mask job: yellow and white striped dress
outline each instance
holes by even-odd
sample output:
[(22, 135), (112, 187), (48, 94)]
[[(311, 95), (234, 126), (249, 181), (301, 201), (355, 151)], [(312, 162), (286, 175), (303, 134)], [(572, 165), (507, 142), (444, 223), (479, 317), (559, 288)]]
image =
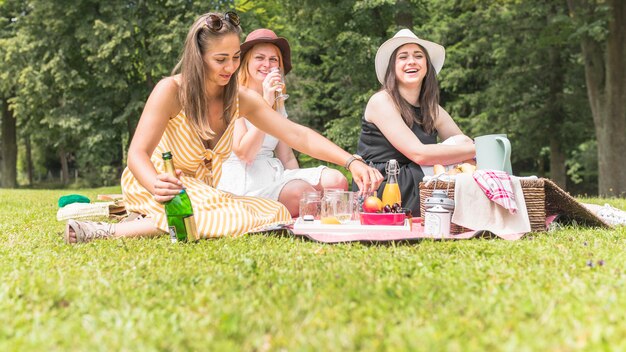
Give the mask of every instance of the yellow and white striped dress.
[[(212, 150), (206, 148), (198, 135), (192, 128), (182, 110), (175, 118), (170, 119), (162, 138), (151, 157), (152, 162), (159, 174), (165, 172), (161, 154), (166, 151), (172, 151), (175, 168), (183, 170), (181, 179), (191, 200), (198, 232), (202, 238), (229, 236), (238, 236), (274, 225), (291, 223), (292, 219), (287, 209), (280, 203), (268, 199), (233, 195), (214, 188), (220, 180), (222, 163), (231, 153), (234, 122), (239, 116), (237, 111), (223, 135)], [(128, 211), (143, 214), (152, 219), (160, 230), (167, 232), (167, 221), (163, 205), (155, 201), (152, 196), (137, 180), (127, 167), (123, 173), (121, 183), (125, 204)]]

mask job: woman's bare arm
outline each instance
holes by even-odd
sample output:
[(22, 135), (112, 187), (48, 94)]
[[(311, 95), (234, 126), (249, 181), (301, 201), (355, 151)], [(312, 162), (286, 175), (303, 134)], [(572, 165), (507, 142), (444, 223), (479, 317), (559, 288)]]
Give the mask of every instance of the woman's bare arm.
[[(240, 101), (240, 113), (248, 118), (248, 120), (260, 129), (274, 136), (291, 147), (315, 158), (327, 161), (342, 166), (351, 158), (350, 154), (311, 129), (282, 118), (280, 114), (271, 109), (257, 93), (251, 94), (248, 89), (242, 88), (239, 93)], [(382, 181), (382, 175), (376, 170), (360, 162), (352, 162), (349, 168), (360, 190), (365, 191), (374, 191)]]
[(165, 202), (180, 192), (182, 185), (178, 179), (167, 174), (158, 175), (150, 159), (164, 132), (170, 118), (174, 117), (182, 109), (178, 100), (178, 85), (174, 77), (169, 77), (162, 80), (156, 85), (146, 103), (128, 151), (128, 167), (140, 184), (155, 196), (156, 201)]
[[(405, 123), (387, 92), (381, 91), (370, 98), (365, 111), (365, 119), (375, 124), (387, 139), (395, 148), (414, 162), (421, 165), (444, 164), (451, 164), (472, 158), (475, 153), (474, 145), (469, 143), (457, 145), (423, 144)], [(438, 121), (436, 121), (436, 127), (444, 139), (452, 135), (462, 134), (459, 128), (445, 111), (441, 107)]]
[(298, 169), (299, 167), (298, 162), (292, 149), (287, 144), (283, 142), (279, 142), (275, 150), (276, 157), (280, 160), (283, 165), (285, 169)]
[(235, 123), (233, 134), (233, 141), (232, 150), (239, 159), (247, 163), (249, 163), (253, 161), (260, 150), (266, 135), (265, 133), (254, 126), (247, 127), (244, 118), (239, 118)]

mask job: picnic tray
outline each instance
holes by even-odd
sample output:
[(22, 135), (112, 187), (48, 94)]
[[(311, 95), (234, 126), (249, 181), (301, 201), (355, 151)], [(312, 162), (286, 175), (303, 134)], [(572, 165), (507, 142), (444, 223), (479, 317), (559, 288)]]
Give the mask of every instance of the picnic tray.
[[(520, 178), (520, 182), (526, 204), (531, 227), (531, 232), (541, 232), (546, 231), (546, 218), (550, 216), (557, 215), (564, 219), (578, 223), (587, 226), (593, 227), (612, 228), (609, 225), (549, 179), (545, 178), (527, 179), (529, 178)], [(422, 217), (425, 211), (424, 206), (426, 198), (431, 197), (433, 190), (447, 190), (449, 199), (454, 199), (454, 182), (440, 181), (434, 181), (428, 186), (423, 182), (419, 183), (420, 197), (420, 213)], [(453, 223), (451, 225), (451, 233), (454, 234), (464, 233), (470, 230)]]
[(460, 240), (481, 237), (498, 237), (505, 240), (517, 240), (525, 234), (496, 235), (485, 231), (469, 231), (461, 233), (446, 235), (434, 235), (425, 233), (420, 218), (413, 218), (413, 224), (408, 228), (399, 225), (396, 230), (376, 231), (367, 230), (370, 225), (365, 225), (363, 231), (333, 231), (332, 227), (328, 227), (326, 231), (321, 230), (309, 231), (305, 228), (299, 228), (293, 225), (283, 226), (276, 230), (286, 230), (293, 235), (322, 243), (342, 243), (351, 242), (374, 243), (405, 241), (415, 241), (427, 239), (436, 240)]

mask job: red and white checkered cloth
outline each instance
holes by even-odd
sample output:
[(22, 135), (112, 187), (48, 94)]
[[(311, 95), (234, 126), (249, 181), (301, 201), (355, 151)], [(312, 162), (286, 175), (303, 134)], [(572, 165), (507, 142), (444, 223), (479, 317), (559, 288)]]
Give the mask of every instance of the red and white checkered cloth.
[(516, 214), (518, 209), (515, 199), (510, 177), (509, 174), (503, 171), (491, 170), (478, 170), (473, 173), (473, 177), (479, 186), (490, 200), (503, 207), (508, 210), (512, 214)]

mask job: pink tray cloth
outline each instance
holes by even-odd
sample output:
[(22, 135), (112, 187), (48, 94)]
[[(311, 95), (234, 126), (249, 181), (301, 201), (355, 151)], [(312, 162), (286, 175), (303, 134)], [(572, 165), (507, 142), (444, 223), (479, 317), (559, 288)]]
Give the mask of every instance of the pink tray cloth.
[[(485, 236), (489, 237), (490, 233), (485, 231), (471, 231), (454, 235), (449, 235), (444, 237), (438, 236), (428, 235), (424, 233), (424, 227), (419, 223), (415, 222), (412, 227), (412, 231), (399, 231), (375, 233), (352, 233), (348, 234), (342, 233), (305, 233), (301, 231), (294, 230), (290, 225), (289, 229), (295, 236), (302, 236), (318, 242), (327, 243), (336, 243), (360, 241), (369, 242), (404, 241), (425, 239), (454, 240), (468, 239)], [(525, 233), (512, 234), (497, 235), (497, 237), (507, 240), (519, 240)]]

